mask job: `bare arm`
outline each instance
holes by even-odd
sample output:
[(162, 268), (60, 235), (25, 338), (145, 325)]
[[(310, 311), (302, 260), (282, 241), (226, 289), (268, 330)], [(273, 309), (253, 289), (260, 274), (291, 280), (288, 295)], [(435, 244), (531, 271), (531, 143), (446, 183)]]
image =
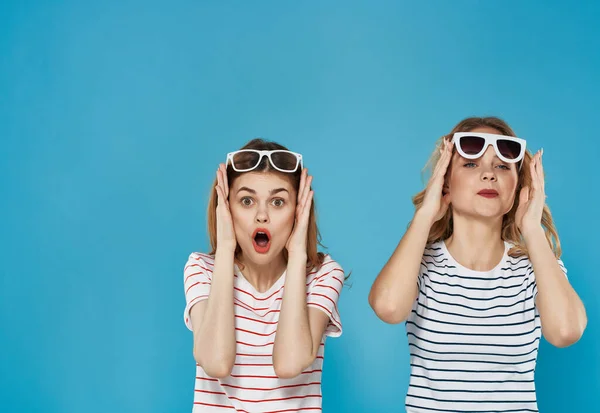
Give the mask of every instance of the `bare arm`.
[(236, 351), (233, 302), (233, 253), (216, 253), (209, 298), (194, 305), (191, 310), (191, 321), (193, 329), (194, 351), (194, 358), (209, 376), (219, 378), (228, 376), (231, 372), (235, 361)]
[(448, 208), (448, 196), (442, 196), (445, 175), (452, 156), (452, 144), (447, 142), (441, 150), (441, 156), (428, 183), (423, 203), (416, 212), (408, 229), (389, 260), (378, 275), (371, 289), (369, 296), (369, 303), (379, 318), (385, 322), (395, 324), (405, 321), (410, 313), (414, 302), (418, 294), (417, 280), (419, 275), (421, 262), (431, 226), (445, 215)]
[(540, 225), (539, 230), (525, 235), (530, 260), (533, 264), (538, 292), (536, 300), (536, 305), (540, 314), (543, 335), (553, 345), (559, 347), (566, 347), (578, 341), (582, 335), (587, 325), (587, 317), (583, 303), (565, 276), (556, 259), (547, 241), (542, 227)]
[(541, 224), (545, 203), (545, 183), (542, 162), (542, 152), (538, 152), (533, 158), (530, 164), (531, 188), (525, 187), (521, 190), (518, 207), (515, 218), (524, 238), (528, 251), (529, 258), (533, 265), (538, 293), (536, 300), (536, 305), (540, 314), (543, 335), (553, 345), (559, 347), (569, 346), (579, 340), (587, 325), (587, 317), (583, 303), (566, 278), (545, 236), (544, 230)]
[(417, 213), (393, 254), (376, 278), (369, 295), (369, 303), (379, 318), (386, 323), (395, 324), (400, 323), (406, 320), (418, 295), (417, 279), (419, 274), (421, 262), (431, 225), (428, 220)]
[(196, 360), (209, 376), (218, 378), (227, 377), (231, 372), (236, 358), (236, 345), (234, 323), (233, 287), (234, 279), (234, 252), (237, 244), (228, 202), (229, 188), (225, 166), (221, 163), (217, 172), (217, 185), (215, 189), (218, 195), (217, 216), (217, 247), (210, 291), (208, 299), (193, 306), (191, 310), (191, 319), (193, 331), (194, 348), (193, 352)]
[(529, 259), (533, 265), (538, 293), (536, 299), (536, 305), (540, 314), (540, 319), (544, 336), (552, 345), (559, 347), (566, 347), (576, 342), (581, 336), (587, 324), (587, 318), (583, 304), (561, 269), (547, 240), (541, 222), (546, 201), (544, 174), (542, 163), (542, 154), (540, 150), (533, 158), (529, 166), (529, 172), (531, 176), (531, 188), (523, 187), (519, 196), (519, 205), (515, 216), (515, 220), (520, 229), (527, 246)]
[(314, 308), (308, 308), (307, 303), (306, 274), (306, 258), (292, 256), (288, 262), (288, 267), (282, 303), (273, 350), (273, 360), (275, 372), (279, 378), (291, 378), (297, 376), (314, 362), (318, 352), (323, 335), (329, 321), (329, 316), (322, 311)]
[(329, 320), (328, 315), (321, 311), (313, 308), (308, 308), (307, 301), (306, 272), (306, 264), (307, 260), (306, 247), (307, 232), (313, 193), (309, 188), (313, 178), (308, 176), (306, 168), (302, 173), (301, 180), (297, 197), (296, 218), (294, 229), (286, 245), (289, 255), (284, 290), (273, 350), (273, 362), (275, 373), (282, 378), (291, 378), (296, 376), (312, 364), (316, 357), (324, 332)]

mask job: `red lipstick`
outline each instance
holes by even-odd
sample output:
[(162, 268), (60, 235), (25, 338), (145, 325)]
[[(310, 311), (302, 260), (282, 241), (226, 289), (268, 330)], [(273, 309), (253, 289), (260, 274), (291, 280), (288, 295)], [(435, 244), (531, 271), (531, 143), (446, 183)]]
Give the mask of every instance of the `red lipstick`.
[(486, 198), (494, 198), (498, 196), (498, 192), (496, 190), (490, 189), (485, 189), (478, 192), (478, 195), (482, 196)]
[(269, 251), (271, 243), (271, 235), (269, 231), (265, 228), (257, 228), (253, 233), (252, 239), (253, 241), (253, 246), (256, 252), (260, 254), (265, 254)]

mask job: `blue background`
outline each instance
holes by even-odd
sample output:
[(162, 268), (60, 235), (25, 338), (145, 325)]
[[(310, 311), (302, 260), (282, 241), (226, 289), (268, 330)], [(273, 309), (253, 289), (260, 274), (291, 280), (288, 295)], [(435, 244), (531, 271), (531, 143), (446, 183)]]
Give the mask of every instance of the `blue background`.
[(4, 412), (145, 412), (190, 412), (194, 381), (191, 334), (184, 328), (182, 270), (190, 251), (207, 251), (205, 212), (214, 172), (227, 153), (257, 135), (280, 142), (303, 154), (314, 180), (321, 230), (330, 252), (353, 276), (340, 301), (345, 335), (328, 341), (323, 386), (325, 412), (402, 412), (408, 381), (408, 351), (403, 325), (389, 326), (378, 320), (366, 303), (370, 285), (396, 245), (413, 213), (410, 197), (422, 187), (420, 172), (438, 138), (466, 116), (496, 114), (506, 119), (534, 151), (544, 146), (548, 201), (559, 229), (570, 279), (586, 305), (590, 324), (581, 342), (568, 349), (556, 349), (542, 342), (536, 376), (540, 410), (544, 412), (590, 412), (600, 393), (600, 282), (596, 244), (600, 227), (598, 108), (600, 104), (600, 8), (592, 2), (499, 1), (361, 2), (179, 2), (133, 1), (81, 2), (3, 1), (0, 5), (0, 258), (0, 409)]

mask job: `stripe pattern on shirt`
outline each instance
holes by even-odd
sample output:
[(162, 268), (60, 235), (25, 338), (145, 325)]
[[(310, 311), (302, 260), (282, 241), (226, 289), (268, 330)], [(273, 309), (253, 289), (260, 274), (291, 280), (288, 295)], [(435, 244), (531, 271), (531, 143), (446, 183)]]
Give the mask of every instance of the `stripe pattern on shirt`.
[[(526, 256), (514, 258), (507, 255), (511, 245), (506, 242), (503, 260), (492, 270), (484, 272), (470, 270), (460, 265), (449, 253), (443, 241), (427, 245), (423, 255), (418, 283), (419, 293), (406, 324), (410, 355), (411, 376), (406, 401), (407, 412), (537, 412), (534, 373), (541, 334), (540, 317), (535, 305), (537, 290), (532, 264)], [(563, 264), (559, 259), (559, 264), (566, 274)]]
[[(273, 348), (285, 282), (285, 272), (268, 291), (262, 293), (255, 290), (244, 277), (236, 265), (234, 276), (234, 305), (236, 348), (236, 359), (231, 375), (223, 379), (210, 378), (197, 364), (193, 412), (279, 412), (316, 412), (322, 409), (321, 379), (326, 335), (336, 337), (342, 334), (342, 326), (337, 304), (344, 280), (344, 273), (341, 267), (327, 255), (321, 267), (310, 271), (306, 278), (307, 294), (307, 305), (325, 312), (330, 318), (314, 363), (297, 377), (290, 379), (280, 379), (275, 374), (272, 359)], [(190, 310), (193, 305), (208, 298), (214, 265), (214, 256), (192, 252), (184, 269), (184, 287), (187, 304), (184, 313), (185, 324), (191, 330)]]

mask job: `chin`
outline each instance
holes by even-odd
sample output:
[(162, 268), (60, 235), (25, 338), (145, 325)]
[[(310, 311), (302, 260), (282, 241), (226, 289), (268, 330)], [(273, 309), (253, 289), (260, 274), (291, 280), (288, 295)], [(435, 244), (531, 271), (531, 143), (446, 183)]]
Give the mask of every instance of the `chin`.
[(501, 218), (505, 213), (501, 207), (499, 206), (496, 207), (492, 206), (471, 205), (465, 208), (457, 208), (453, 206), (454, 212), (460, 215), (464, 216), (468, 216), (477, 219), (488, 219)]
[(506, 214), (503, 210), (499, 208), (495, 209), (478, 209), (473, 211), (472, 214), (473, 215), (480, 218), (487, 218), (492, 219), (497, 218), (501, 218)]
[[(510, 208), (507, 209), (503, 202), (499, 199), (492, 200), (484, 199), (486, 200), (473, 199), (471, 203), (464, 205), (464, 208), (458, 208), (459, 213), (479, 218), (487, 218), (491, 219), (496, 218), (500, 218), (510, 211)], [(458, 209), (453, 205), (454, 209)]]
[(243, 255), (248, 259), (254, 264), (259, 265), (267, 265), (271, 263), (281, 254), (282, 248), (278, 248), (272, 245), (267, 253), (258, 253), (252, 245), (247, 249), (243, 249)]

